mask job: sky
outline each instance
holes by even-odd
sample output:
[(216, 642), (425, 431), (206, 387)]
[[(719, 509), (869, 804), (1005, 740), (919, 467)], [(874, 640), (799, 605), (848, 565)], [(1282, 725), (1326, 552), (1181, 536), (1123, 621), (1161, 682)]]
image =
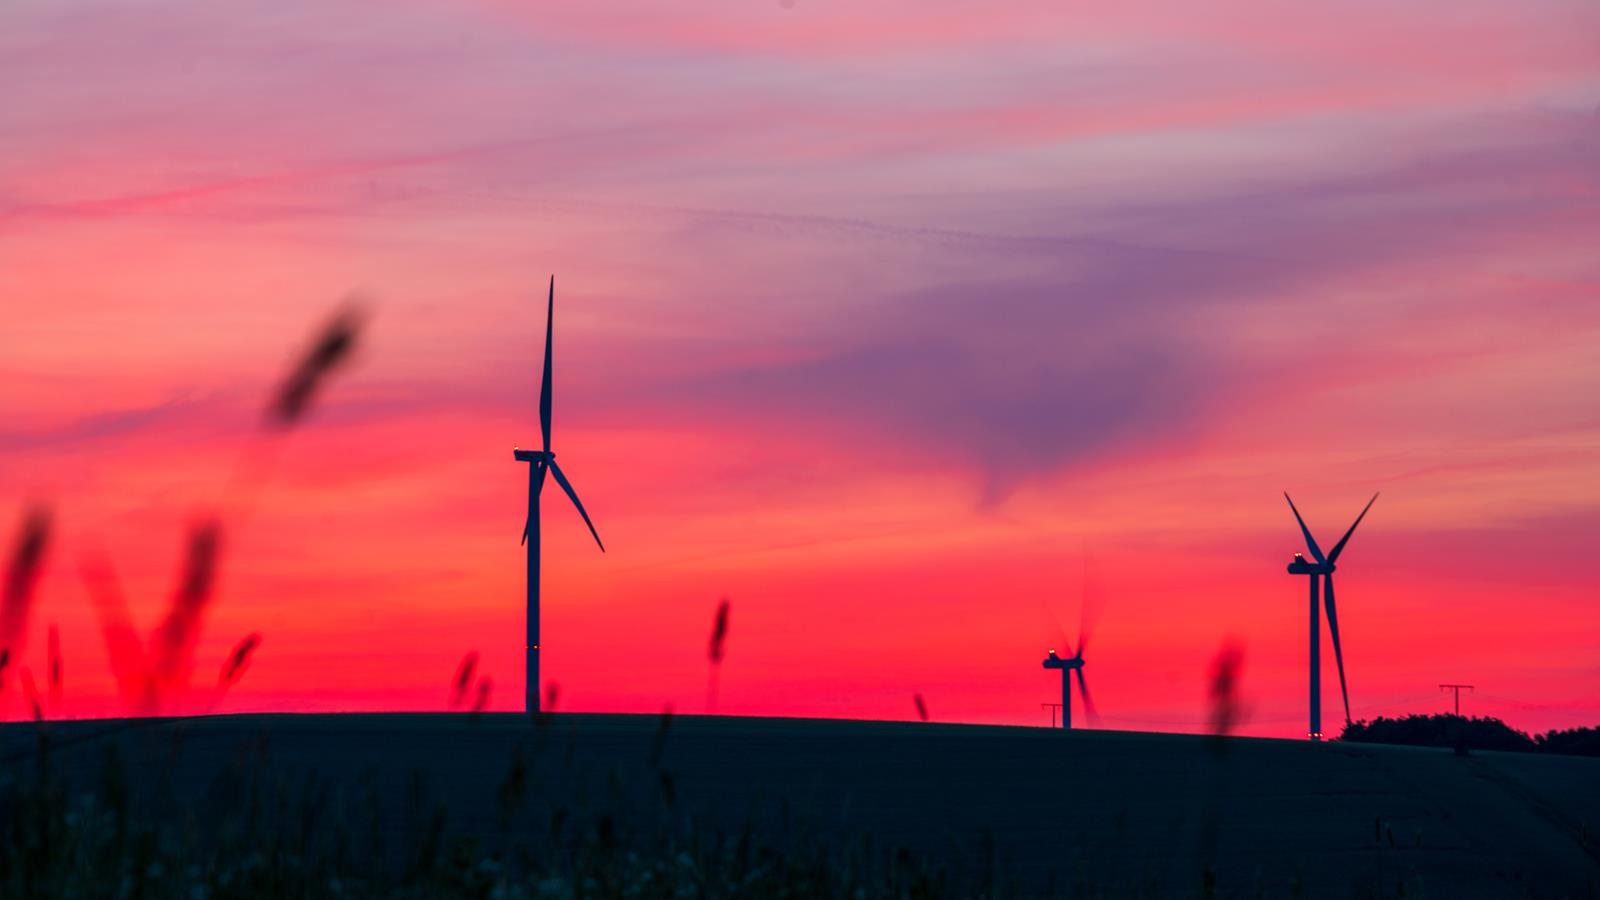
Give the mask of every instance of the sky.
[[(13, 0), (0, 9), (0, 537), (9, 553), (30, 507), (48, 505), (54, 525), (17, 665), (44, 672), (48, 627), (59, 628), (65, 683), (50, 716), (125, 713), (82, 570), (99, 560), (119, 575), (139, 634), (156, 630), (177, 591), (188, 529), (210, 515), (223, 522), (215, 592), (193, 648), (191, 687), (167, 711), (441, 710), (462, 655), (479, 652), (491, 709), (521, 707), (525, 474), (510, 448), (535, 445), (545, 283), (556, 276), (554, 446), (607, 544), (603, 555), (559, 494), (544, 498), (543, 666), (564, 710), (914, 719), (918, 693), (936, 721), (1045, 725), (1060, 682), (1039, 663), (1091, 626), (1086, 672), (1103, 728), (1193, 731), (1206, 727), (1209, 668), (1225, 645), (1242, 650), (1243, 733), (1291, 738), (1306, 733), (1307, 587), (1283, 568), (1303, 545), (1282, 493), (1290, 490), (1324, 548), (1382, 491), (1339, 563), (1339, 621), (1354, 717), (1446, 711), (1442, 682), (1473, 683), (1461, 707), (1530, 730), (1600, 724), (1600, 414), (1600, 9), (1583, 2), (1060, 4), (760, 2), (543, 4), (453, 0), (101, 3)], [(356, 353), (292, 433), (262, 434), (267, 398), (322, 321), (353, 295), (369, 313)], [(211, 688), (230, 648), (252, 631), (263, 639), (244, 678), (222, 699)], [(706, 644), (719, 599), (731, 602), (725, 660), (712, 697)], [(1324, 625), (1322, 700), (1329, 732), (1343, 719)], [(12, 668), (0, 715), (24, 715)]]

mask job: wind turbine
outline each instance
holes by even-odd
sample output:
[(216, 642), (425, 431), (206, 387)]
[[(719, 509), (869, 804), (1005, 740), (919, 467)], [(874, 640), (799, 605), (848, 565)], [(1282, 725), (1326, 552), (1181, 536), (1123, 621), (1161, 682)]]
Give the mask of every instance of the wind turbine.
[(1071, 677), (1073, 672), (1077, 673), (1078, 686), (1085, 709), (1092, 718), (1096, 715), (1084, 678), (1083, 671), (1084, 663), (1083, 652), (1087, 642), (1087, 634), (1081, 633), (1079, 645), (1076, 652), (1071, 658), (1065, 659), (1060, 658), (1054, 649), (1050, 650), (1042, 666), (1047, 669), (1060, 669), (1062, 674), (1061, 719), (1063, 729), (1071, 729)]
[(1309, 576), (1310, 650), (1309, 711), (1308, 739), (1315, 741), (1322, 740), (1320, 697), (1320, 656), (1318, 599), (1320, 577), (1329, 627), (1337, 663), (1346, 722), (1351, 721), (1337, 620), (1333, 581), (1336, 562), (1354, 531), (1379, 495), (1374, 494), (1350, 528), (1325, 557), (1286, 491), (1285, 496), (1298, 523), (1314, 561), (1307, 561), (1302, 553), (1296, 553), (1286, 570), (1291, 574)]
[(551, 449), (553, 304), (553, 276), (551, 276), (547, 306), (547, 327), (539, 410), (543, 450), (524, 451), (514, 446), (514, 459), (529, 463), (528, 513), (522, 539), (526, 549), (526, 665), (525, 708), (528, 713), (538, 712), (540, 707), (539, 674), (540, 627), (540, 498), (547, 474), (551, 474), (575, 506), (603, 553), (604, 548), (590, 519), (571, 484), (555, 460), (555, 454)]

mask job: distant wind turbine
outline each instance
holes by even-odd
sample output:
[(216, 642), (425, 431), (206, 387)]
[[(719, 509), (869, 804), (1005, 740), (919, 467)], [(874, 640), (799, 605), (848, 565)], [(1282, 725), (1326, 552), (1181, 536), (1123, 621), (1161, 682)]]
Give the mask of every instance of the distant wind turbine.
[(1071, 676), (1076, 671), (1079, 690), (1085, 709), (1091, 718), (1095, 717), (1096, 713), (1087, 688), (1083, 672), (1084, 662), (1083, 655), (1087, 640), (1087, 633), (1080, 632), (1080, 639), (1078, 647), (1074, 655), (1066, 659), (1059, 657), (1054, 649), (1050, 650), (1042, 666), (1047, 669), (1060, 669), (1062, 674), (1061, 694), (1061, 725), (1063, 729), (1070, 729), (1072, 718), (1071, 693)]
[(1355, 530), (1379, 495), (1374, 494), (1350, 528), (1325, 557), (1286, 491), (1285, 496), (1298, 523), (1314, 561), (1307, 561), (1302, 553), (1296, 553), (1286, 570), (1291, 574), (1309, 576), (1310, 620), (1309, 636), (1310, 662), (1308, 739), (1315, 741), (1322, 740), (1320, 692), (1320, 656), (1318, 595), (1320, 577), (1330, 631), (1338, 668), (1346, 723), (1351, 721), (1336, 610), (1333, 580), (1337, 560)]
[(589, 517), (571, 484), (555, 460), (551, 445), (553, 306), (553, 280), (551, 276), (547, 306), (547, 326), (539, 411), (543, 450), (524, 451), (514, 447), (514, 459), (529, 463), (528, 514), (522, 539), (526, 549), (526, 664), (525, 709), (531, 714), (540, 710), (539, 672), (540, 624), (540, 498), (547, 473), (551, 474), (576, 507), (603, 553), (605, 549)]

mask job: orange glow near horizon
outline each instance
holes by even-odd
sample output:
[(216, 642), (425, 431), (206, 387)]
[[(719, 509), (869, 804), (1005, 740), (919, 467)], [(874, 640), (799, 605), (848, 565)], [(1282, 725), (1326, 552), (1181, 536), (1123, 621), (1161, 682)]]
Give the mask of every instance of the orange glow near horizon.
[[(224, 523), (216, 599), (204, 615), (183, 712), (206, 712), (223, 661), (247, 634), (263, 641), (217, 710), (443, 710), (462, 655), (476, 650), (497, 710), (522, 703), (524, 470), (502, 448), (537, 441), (544, 279), (556, 273), (554, 447), (607, 545), (602, 555), (557, 487), (543, 498), (543, 667), (564, 711), (700, 712), (707, 699), (707, 642), (719, 598), (732, 599), (719, 714), (915, 719), (919, 694), (933, 720), (1044, 725), (1061, 678), (1039, 667), (1037, 646), (1077, 647), (1080, 614), (1094, 627), (1083, 670), (1108, 729), (1204, 731), (1210, 666), (1229, 641), (1243, 647), (1238, 732), (1283, 737), (1306, 735), (1307, 590), (1283, 565), (1305, 548), (1280, 492), (1288, 488), (1324, 548), (1382, 491), (1338, 565), (1339, 622), (1355, 717), (1449, 710), (1440, 682), (1476, 683), (1461, 708), (1531, 731), (1600, 723), (1600, 611), (1591, 544), (1600, 522), (1600, 321), (1592, 10), (1553, 3), (1327, 11), (1231, 0), (1200, 20), (1141, 2), (1079, 22), (1042, 3), (998, 10), (738, 4), (679, 15), (623, 3), (613, 13), (404, 0), (377, 27), (358, 3), (298, 4), (241, 31), (192, 1), (134, 18), (28, 7), (8, 15), (9, 121), (0, 125), (0, 256), (7, 326), (0, 334), (0, 534), (7, 551), (30, 504), (49, 505), (55, 524), (27, 634), (0, 691), (0, 718), (25, 716), (17, 671), (45, 672), (47, 627), (59, 626), (66, 685), (56, 716), (126, 713), (80, 568), (103, 555), (117, 570), (139, 636), (158, 627), (177, 584), (188, 525), (212, 513)], [(270, 391), (314, 328), (351, 292), (371, 298), (371, 319), (354, 356), (291, 434), (261, 433)], [(1337, 735), (1343, 708), (1323, 622), (1323, 732)]]

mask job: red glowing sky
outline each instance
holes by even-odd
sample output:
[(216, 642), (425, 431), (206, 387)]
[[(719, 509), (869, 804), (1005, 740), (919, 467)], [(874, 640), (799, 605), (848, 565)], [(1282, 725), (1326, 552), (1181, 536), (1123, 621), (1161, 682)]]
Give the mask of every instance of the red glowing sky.
[[(1444, 710), (1438, 682), (1475, 683), (1463, 706), (1532, 730), (1600, 721), (1600, 618), (1592, 544), (1600, 525), (1600, 302), (1596, 9), (1585, 3), (1307, 4), (1121, 4), (1091, 13), (1062, 5), (719, 3), (666, 12), (654, 4), (356, 3), (187, 3), (152, 7), (21, 2), (0, 13), (6, 104), (0, 119), (0, 377), (0, 511), (50, 503), (57, 525), (22, 661), (42, 669), (47, 625), (59, 624), (67, 667), (63, 716), (121, 710), (78, 562), (103, 550), (121, 571), (141, 630), (154, 628), (175, 585), (187, 523), (220, 505), (228, 519), (219, 586), (196, 656), (201, 685), (246, 632), (266, 639), (227, 710), (439, 709), (460, 656), (479, 650), (497, 709), (520, 702), (522, 470), (509, 448), (533, 443), (543, 280), (557, 273), (556, 446), (611, 551), (597, 553), (574, 511), (546, 498), (545, 666), (566, 710), (697, 711), (706, 705), (706, 644), (718, 598), (733, 601), (719, 712), (909, 718), (918, 692), (942, 721), (1042, 723), (1057, 682), (1038, 663), (1088, 602), (1096, 628), (1087, 671), (1106, 727), (1197, 730), (1205, 720), (1207, 667), (1226, 640), (1242, 644), (1250, 734), (1304, 732), (1305, 587), (1283, 571), (1298, 537), (1280, 491), (1290, 489), (1326, 547), (1376, 489), (1384, 493), (1340, 562), (1340, 618), (1356, 716)], [(229, 486), (275, 380), (340, 296), (367, 294), (374, 314), (359, 354), (302, 428), (274, 446), (270, 475), (247, 496)], [(1325, 721), (1336, 724), (1337, 682), (1325, 648)]]

